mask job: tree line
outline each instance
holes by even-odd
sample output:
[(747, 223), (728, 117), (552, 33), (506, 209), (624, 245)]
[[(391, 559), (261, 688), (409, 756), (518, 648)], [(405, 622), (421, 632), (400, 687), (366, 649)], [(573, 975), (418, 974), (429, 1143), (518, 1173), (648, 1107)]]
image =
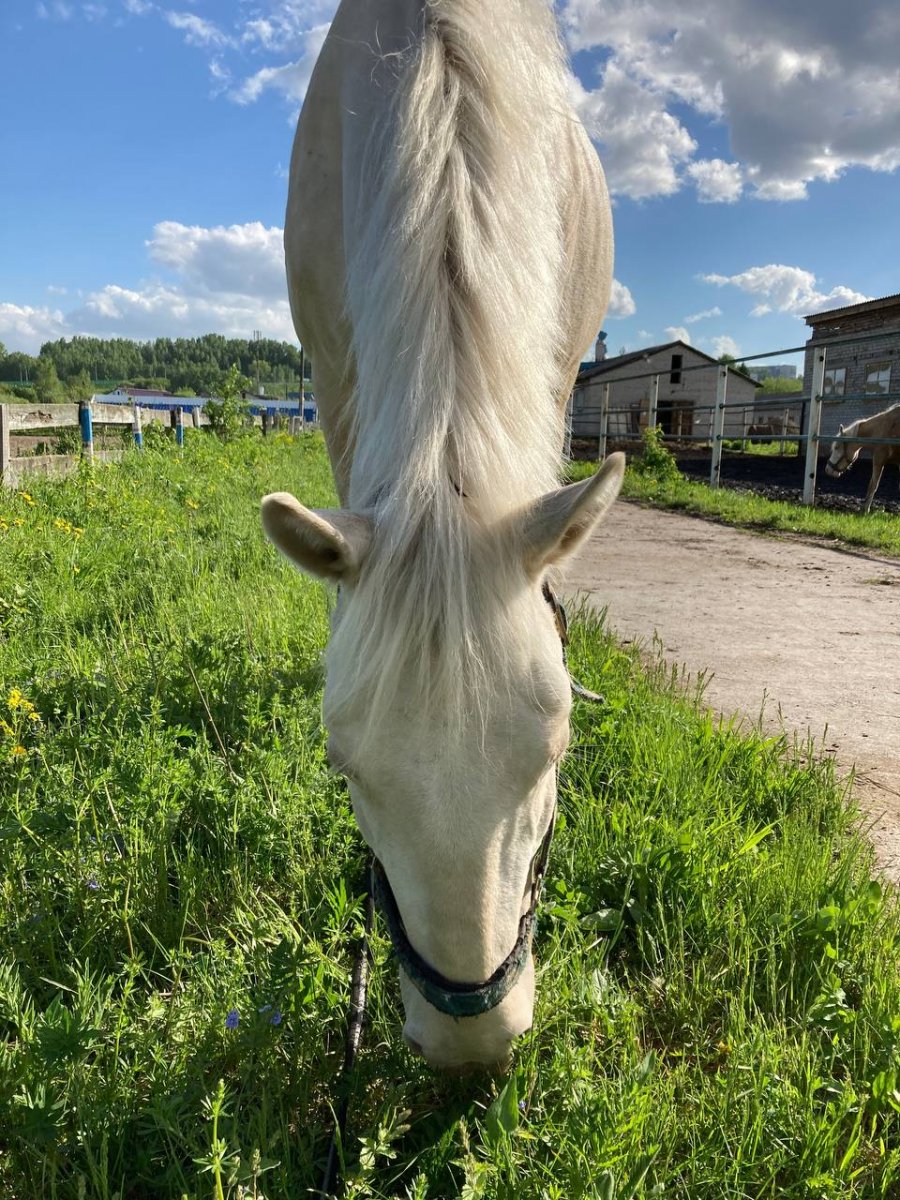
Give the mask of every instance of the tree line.
[(42, 402), (83, 399), (94, 392), (120, 385), (157, 388), (184, 395), (215, 395), (224, 387), (232, 366), (254, 383), (296, 390), (301, 368), (300, 350), (291, 343), (264, 338), (259, 340), (226, 338), (216, 333), (194, 338), (160, 338), (142, 343), (125, 338), (100, 338), (81, 336), (45, 342), (36, 357), (17, 351), (7, 353), (0, 342), (0, 391), (27, 399), (36, 398)]

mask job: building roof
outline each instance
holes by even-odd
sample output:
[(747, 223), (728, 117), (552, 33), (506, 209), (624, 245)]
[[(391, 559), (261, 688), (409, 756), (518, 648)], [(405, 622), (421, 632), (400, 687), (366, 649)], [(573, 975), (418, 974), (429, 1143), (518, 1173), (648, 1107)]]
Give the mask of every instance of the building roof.
[(855, 304), (831, 309), (821, 312), (808, 315), (804, 317), (805, 322), (810, 325), (829, 320), (835, 317), (842, 317), (869, 312), (874, 312), (884, 308), (900, 307), (900, 293)]
[[(718, 365), (718, 360), (693, 346), (681, 340), (675, 340), (670, 342), (640, 349), (640, 350), (612, 357), (587, 365), (580, 370), (577, 379), (577, 383), (604, 374), (611, 370), (617, 370), (623, 367), (646, 360), (659, 353), (678, 347), (691, 352), (713, 364)], [(733, 364), (728, 364), (730, 371), (755, 386), (762, 386), (748, 374)], [(648, 370), (647, 375), (655, 373)]]
[(120, 386), (115, 389), (116, 392), (126, 394), (135, 398), (167, 398), (173, 395), (170, 391), (159, 389), (150, 389), (127, 386)]

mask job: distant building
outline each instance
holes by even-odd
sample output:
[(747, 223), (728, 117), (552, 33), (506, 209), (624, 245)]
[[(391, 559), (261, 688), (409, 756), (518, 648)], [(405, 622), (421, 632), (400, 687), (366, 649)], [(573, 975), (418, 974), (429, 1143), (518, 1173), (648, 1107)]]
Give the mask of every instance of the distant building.
[(882, 298), (806, 316), (805, 321), (813, 329), (806, 348), (803, 391), (808, 396), (811, 391), (815, 350), (822, 345), (826, 347), (824, 394), (821, 433), (825, 438), (838, 432), (838, 427), (882, 411), (900, 399), (900, 293)]
[[(572, 431), (574, 436), (599, 436), (602, 386), (610, 383), (610, 415), (608, 433), (610, 437), (638, 434), (647, 423), (652, 376), (659, 375), (657, 422), (664, 432), (686, 438), (706, 439), (711, 435), (719, 364), (716, 359), (679, 340), (586, 364), (579, 373), (573, 394)], [(759, 384), (743, 371), (730, 363), (726, 397), (727, 404), (741, 404), (740, 408), (726, 411), (725, 437), (739, 437), (746, 434), (753, 421), (753, 405)]]

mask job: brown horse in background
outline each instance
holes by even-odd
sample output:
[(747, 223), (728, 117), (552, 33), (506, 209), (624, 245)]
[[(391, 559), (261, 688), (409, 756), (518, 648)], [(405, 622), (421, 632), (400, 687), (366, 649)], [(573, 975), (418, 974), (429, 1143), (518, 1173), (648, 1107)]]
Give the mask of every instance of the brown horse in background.
[[(900, 464), (900, 445), (875, 445), (871, 443), (835, 440), (832, 445), (829, 459), (825, 467), (826, 473), (832, 477), (839, 477), (856, 462), (864, 445), (872, 444), (872, 474), (867, 491), (864, 512), (869, 513), (885, 464)], [(867, 439), (878, 438), (900, 439), (900, 403), (869, 418), (859, 420), (846, 427), (839, 427), (838, 437)]]

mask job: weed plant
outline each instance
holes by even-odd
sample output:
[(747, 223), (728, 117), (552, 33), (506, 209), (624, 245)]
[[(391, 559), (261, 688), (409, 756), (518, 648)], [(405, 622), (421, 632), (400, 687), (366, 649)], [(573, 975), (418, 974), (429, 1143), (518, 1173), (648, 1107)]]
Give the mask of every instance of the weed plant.
[[(303, 1197), (318, 1187), (337, 1099), (351, 959), (360, 927), (364, 853), (340, 782), (326, 768), (320, 719), (321, 660), (329, 598), (278, 558), (259, 533), (258, 497), (288, 488), (313, 505), (332, 501), (324, 448), (315, 436), (227, 442), (189, 431), (182, 456), (170, 443), (2, 498), (0, 538), (0, 1194), (17, 1199)], [(352, 1089), (350, 1130), (343, 1150), (350, 1197), (630, 1200), (642, 1196), (822, 1200), (897, 1196), (900, 1189), (900, 992), (897, 907), (879, 885), (842, 788), (806, 747), (739, 732), (714, 720), (676, 674), (615, 643), (594, 616), (575, 623), (571, 666), (607, 703), (576, 709), (559, 823), (536, 940), (539, 975), (535, 1029), (522, 1039), (510, 1074), (453, 1081), (435, 1076), (402, 1047), (396, 973), (382, 934), (376, 934), (370, 1022)]]

